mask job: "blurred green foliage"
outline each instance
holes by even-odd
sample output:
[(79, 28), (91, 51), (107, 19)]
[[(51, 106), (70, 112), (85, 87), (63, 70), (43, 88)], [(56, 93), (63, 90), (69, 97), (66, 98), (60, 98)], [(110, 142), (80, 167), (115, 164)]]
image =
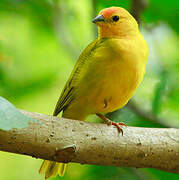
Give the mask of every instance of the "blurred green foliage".
[[(76, 1), (72, 0), (61, 1), (55, 0), (0, 0), (0, 95), (9, 100), (19, 108), (47, 114), (52, 114), (57, 99), (74, 64), (81, 51), (96, 37), (96, 26), (90, 22), (98, 11), (106, 7), (115, 6), (121, 6), (130, 10), (131, 6), (131, 1), (104, 0), (80, 0)], [(175, 0), (171, 1), (167, 0), (150, 0), (147, 8), (143, 11), (141, 29), (149, 45), (150, 52), (145, 79), (133, 98), (138, 106), (143, 111), (151, 112), (154, 116), (159, 117), (165, 122), (174, 127), (179, 127), (179, 40), (179, 1)], [(134, 180), (141, 179), (164, 180), (169, 178), (173, 179), (179, 179), (178, 175), (151, 169), (145, 169), (123, 168), (70, 164), (64, 179), (87, 179), (92, 180), (96, 179), (100, 180), (109, 179)], [(7, 180), (21, 180), (44, 179), (37, 172), (42, 160), (37, 160), (24, 156), (1, 152), (0, 155), (1, 159), (0, 168), (1, 170), (0, 179)], [(114, 120), (125, 121), (128, 125), (139, 126), (156, 127), (156, 124), (148, 121), (130, 109), (126, 107), (121, 110), (109, 115)], [(55, 178), (60, 180), (60, 177)], [(94, 117), (88, 120), (94, 119)]]

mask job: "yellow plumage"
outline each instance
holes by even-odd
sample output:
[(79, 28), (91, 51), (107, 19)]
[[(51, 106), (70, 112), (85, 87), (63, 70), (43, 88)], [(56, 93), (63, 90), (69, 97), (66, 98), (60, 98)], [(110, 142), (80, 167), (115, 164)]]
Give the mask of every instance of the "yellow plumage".
[(50, 177), (55, 177), (59, 174), (61, 176), (63, 176), (65, 172), (66, 166), (66, 164), (64, 163), (59, 163), (51, 161), (45, 160), (44, 160), (42, 164), (40, 170), (39, 168), (39, 173), (41, 174), (45, 174), (45, 179), (49, 178)]
[[(80, 56), (67, 82), (57, 103), (54, 113), (55, 116), (64, 111), (62, 117), (79, 120), (85, 120), (88, 115), (106, 113), (119, 109), (125, 105), (130, 99), (141, 82), (145, 73), (148, 51), (147, 45), (143, 37), (139, 31), (137, 22), (135, 20), (125, 9), (117, 7), (113, 7), (102, 10), (93, 22), (97, 24), (98, 28), (98, 38), (90, 44), (87, 47)], [(44, 161), (39, 172), (44, 173), (46, 178), (55, 176), (58, 174), (63, 175), (65, 170), (66, 164), (48, 161)]]

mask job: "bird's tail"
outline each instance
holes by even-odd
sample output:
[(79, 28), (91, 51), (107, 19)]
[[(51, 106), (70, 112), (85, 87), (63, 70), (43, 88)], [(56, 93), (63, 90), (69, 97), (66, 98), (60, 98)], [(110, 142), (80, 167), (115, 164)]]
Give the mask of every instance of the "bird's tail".
[(59, 173), (60, 176), (63, 176), (64, 175), (67, 164), (63, 163), (60, 163), (52, 161), (44, 160), (39, 170), (40, 175), (41, 174), (45, 174), (45, 179), (52, 177), (56, 177)]

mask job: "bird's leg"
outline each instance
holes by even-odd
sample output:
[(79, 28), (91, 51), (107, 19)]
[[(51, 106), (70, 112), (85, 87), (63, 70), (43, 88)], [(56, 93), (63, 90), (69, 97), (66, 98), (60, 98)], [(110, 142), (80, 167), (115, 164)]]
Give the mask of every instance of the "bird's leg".
[(123, 123), (122, 122), (116, 123), (107, 118), (103, 115), (98, 113), (96, 113), (97, 116), (105, 122), (103, 123), (106, 123), (108, 125), (113, 125), (117, 127), (120, 134), (121, 133), (123, 136), (123, 131), (121, 127), (119, 126), (123, 126), (128, 127)]

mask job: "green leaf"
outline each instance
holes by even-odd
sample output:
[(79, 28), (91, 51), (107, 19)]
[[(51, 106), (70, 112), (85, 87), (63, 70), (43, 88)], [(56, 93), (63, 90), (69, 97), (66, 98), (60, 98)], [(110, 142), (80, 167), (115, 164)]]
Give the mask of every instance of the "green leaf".
[(0, 129), (5, 130), (12, 130), (10, 129), (15, 128), (19, 129), (24, 128), (29, 126), (29, 122), (34, 122), (40, 124), (38, 121), (30, 117), (28, 117), (24, 115), (13, 105), (5, 99), (2, 97), (0, 97)]

